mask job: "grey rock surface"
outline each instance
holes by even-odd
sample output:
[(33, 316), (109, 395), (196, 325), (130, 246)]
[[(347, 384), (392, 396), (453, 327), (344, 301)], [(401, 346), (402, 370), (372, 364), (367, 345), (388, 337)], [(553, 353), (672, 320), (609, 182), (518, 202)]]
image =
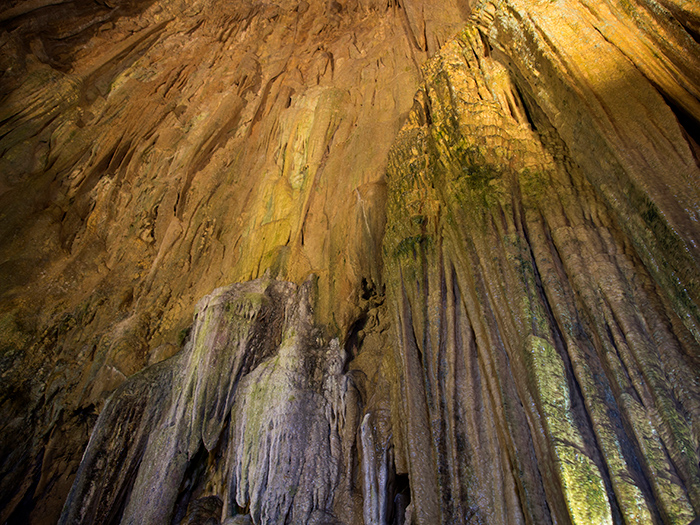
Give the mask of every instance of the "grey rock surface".
[[(336, 500), (352, 500), (351, 487), (343, 482), (350, 458), (346, 450), (353, 446), (359, 423), (356, 410), (348, 409), (348, 399), (356, 409), (359, 398), (351, 375), (344, 372), (347, 357), (337, 338), (327, 341), (314, 321), (314, 279), (309, 279), (300, 287), (284, 281), (260, 279), (215, 290), (198, 304), (190, 339), (179, 354), (130, 378), (114, 394), (99, 418), (59, 523), (171, 523), (185, 496), (189, 498), (205, 476), (209, 483), (191, 504), (182, 523), (204, 523), (213, 518), (229, 523), (251, 521), (257, 524), (312, 523), (321, 524), (340, 523), (333, 514)], [(219, 456), (198, 476), (192, 474), (204, 460)], [(240, 509), (247, 509), (246, 517), (237, 514)], [(220, 497), (221, 506), (212, 504)]]

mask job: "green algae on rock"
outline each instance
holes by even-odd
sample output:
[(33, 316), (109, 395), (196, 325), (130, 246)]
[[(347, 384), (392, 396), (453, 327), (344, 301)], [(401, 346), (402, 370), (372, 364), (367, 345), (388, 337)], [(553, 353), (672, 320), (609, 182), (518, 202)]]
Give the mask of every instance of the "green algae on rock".
[[(530, 38), (507, 20), (517, 12), (536, 13), (535, 7), (514, 5), (515, 11), (474, 11), (480, 27), (467, 29), (424, 67), (425, 83), (389, 157), (387, 223), (384, 245), (386, 282), (394, 311), (405, 395), (400, 417), (409, 434), (420, 411), (428, 411), (423, 422), (432, 439), (409, 439), (407, 456), (432, 454), (420, 465), (409, 464), (409, 476), (432, 486), (420, 492), (413, 482), (414, 505), (430, 508), (425, 498), (435, 498), (442, 503), (429, 514), (416, 515), (416, 523), (454, 523), (468, 509), (483, 522), (684, 523), (691, 520), (698, 505), (697, 372), (698, 342), (688, 335), (696, 320), (687, 320), (688, 310), (675, 308), (674, 291), (663, 284), (676, 275), (673, 264), (649, 267), (649, 247), (636, 241), (650, 234), (634, 215), (621, 217), (613, 170), (604, 184), (598, 172), (576, 155), (589, 144), (600, 143), (623, 152), (617, 139), (600, 132), (593, 114), (575, 125), (592, 127), (574, 137), (567, 132), (573, 121), (547, 114), (562, 85), (540, 74), (535, 92), (528, 76), (537, 68), (561, 74), (550, 55), (532, 50), (545, 41)], [(491, 433), (482, 427), (484, 418), (496, 424)], [(625, 155), (633, 155), (637, 144), (628, 142)], [(587, 17), (569, 5), (569, 16)], [(583, 101), (569, 100), (570, 108), (582, 108)], [(699, 175), (695, 162), (685, 167)], [(510, 39), (497, 41), (507, 28)], [(515, 59), (510, 55), (531, 46)], [(606, 89), (596, 83), (587, 89)]]
[(484, 0), (328, 1), (12, 0), (0, 9), (0, 339), (0, 522), (34, 523), (64, 523), (283, 524), (624, 524), (685, 525), (700, 513), (700, 134), (700, 7), (686, 0)]

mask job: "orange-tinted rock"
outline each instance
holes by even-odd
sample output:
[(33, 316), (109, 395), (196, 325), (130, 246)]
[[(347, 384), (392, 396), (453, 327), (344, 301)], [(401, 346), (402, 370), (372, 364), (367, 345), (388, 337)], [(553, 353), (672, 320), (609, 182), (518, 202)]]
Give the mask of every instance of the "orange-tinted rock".
[[(0, 285), (3, 335), (5, 435), (17, 435), (21, 446), (4, 442), (0, 521), (24, 511), (23, 498), (42, 500), (31, 472), (43, 469), (50, 480), (65, 474), (40, 464), (46, 436), (63, 420), (88, 410), (100, 411), (107, 395), (127, 377), (164, 354), (162, 344), (178, 344), (190, 323), (194, 303), (217, 286), (257, 277), (269, 269), (276, 276), (302, 282), (311, 271), (319, 275), (319, 317), (333, 334), (347, 331), (366, 307), (362, 287), (381, 287), (380, 245), (384, 218), (384, 171), (387, 152), (411, 104), (427, 54), (458, 31), (469, 10), (455, 3), (434, 14), (416, 2), (408, 15), (400, 5), (368, 2), (267, 4), (252, 2), (22, 2), (3, 7), (3, 102), (0, 111)], [(73, 447), (70, 464), (79, 461), (86, 433), (76, 426)], [(43, 491), (60, 490), (49, 481), (39, 484)]]
[[(112, 481), (92, 487), (112, 503), (89, 505), (106, 522), (121, 514), (215, 520), (222, 500), (221, 520), (279, 519), (278, 502), (301, 521), (354, 523), (404, 516), (416, 523), (687, 522), (700, 510), (699, 473), (700, 412), (698, 171), (700, 106), (700, 12), (693, 2), (576, 1), (398, 2), (111, 1), (13, 1), (0, 8), (0, 410), (0, 522), (55, 523), (98, 415), (103, 413), (91, 454), (112, 454), (108, 465), (84, 464), (72, 493), (78, 501), (88, 469)], [(211, 328), (201, 359), (218, 374), (202, 377), (208, 393), (182, 402), (181, 411), (200, 406), (207, 424), (181, 427), (194, 435), (187, 457), (151, 467), (174, 483), (159, 507), (141, 490), (125, 505), (136, 470), (119, 468), (119, 453), (137, 470), (147, 441), (177, 437), (140, 424), (169, 406), (161, 372), (183, 357), (196, 303), (219, 287), (261, 278), (300, 283), (317, 275), (313, 324), (317, 339), (296, 349), (311, 356), (335, 339), (350, 360), (342, 375), (352, 387), (334, 408), (277, 397), (274, 388), (232, 402), (221, 390), (233, 384), (217, 359), (219, 327)], [(305, 420), (323, 450), (318, 429), (350, 421), (332, 437), (328, 480), (304, 495), (283, 497), (280, 483), (266, 500), (262, 479), (285, 472), (283, 464), (251, 460), (251, 435), (274, 440), (285, 432), (237, 426), (263, 412), (259, 401), (300, 409), (261, 417), (291, 428)], [(249, 449), (233, 487), (223, 473), (220, 439)], [(107, 398), (155, 375), (152, 399)], [(256, 379), (273, 373), (258, 362), (238, 379), (252, 390)], [(297, 449), (274, 446), (262, 449), (279, 460)], [(322, 381), (324, 366), (310, 366), (308, 381)]]

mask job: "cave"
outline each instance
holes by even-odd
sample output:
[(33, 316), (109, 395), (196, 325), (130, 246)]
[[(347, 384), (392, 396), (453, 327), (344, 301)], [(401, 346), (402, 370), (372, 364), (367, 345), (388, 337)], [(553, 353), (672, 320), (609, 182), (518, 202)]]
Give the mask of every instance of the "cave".
[(10, 525), (690, 525), (700, 516), (700, 3), (679, 0), (9, 0), (0, 7), (0, 523)]

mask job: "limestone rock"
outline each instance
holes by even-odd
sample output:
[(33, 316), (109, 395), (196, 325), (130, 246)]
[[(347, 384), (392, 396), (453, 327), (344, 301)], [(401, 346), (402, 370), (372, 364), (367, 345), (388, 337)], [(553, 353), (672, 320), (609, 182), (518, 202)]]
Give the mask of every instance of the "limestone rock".
[[(300, 284), (311, 272), (319, 276), (319, 316), (330, 332), (342, 338), (366, 311), (365, 290), (381, 290), (381, 239), (384, 217), (386, 155), (409, 108), (420, 78), (419, 67), (435, 49), (458, 31), (468, 15), (469, 7), (456, 0), (434, 13), (420, 0), (412, 4), (368, 1), (335, 2), (181, 1), (160, 0), (56, 1), (13, 0), (0, 6), (1, 83), (0, 134), (0, 322), (2, 353), (0, 469), (0, 523), (8, 519), (55, 521), (95, 421), (109, 395), (129, 376), (174, 353), (186, 335), (195, 303), (215, 288), (263, 276), (265, 271)], [(65, 442), (60, 458), (49, 453), (59, 433)]]
[(0, 523), (89, 523), (536, 524), (641, 523), (685, 525), (700, 513), (700, 161), (700, 8), (685, 0), (638, 0), (328, 1), (10, 0), (0, 12)]
[[(300, 289), (288, 282), (261, 279), (216, 290), (199, 303), (191, 338), (179, 354), (128, 379), (114, 394), (99, 417), (59, 523), (178, 523), (189, 524), (251, 519), (253, 523), (269, 524), (296, 523), (339, 523), (334, 513), (353, 499), (353, 485), (343, 484), (342, 472), (352, 472), (354, 458), (343, 451), (354, 446), (359, 424), (356, 408), (361, 401), (346, 366), (345, 352), (336, 339), (324, 341), (322, 331), (314, 323), (315, 281), (308, 279)], [(242, 508), (250, 518), (236, 518)]]
[[(697, 301), (693, 298), (698, 259), (693, 253), (697, 226), (679, 227), (696, 215), (700, 170), (692, 154), (693, 142), (651, 82), (620, 55), (615, 43), (594, 35), (589, 10), (569, 6), (547, 6), (589, 40), (562, 41), (554, 18), (537, 14), (540, 5), (511, 3), (509, 10), (477, 11), (478, 26), (468, 28), (425, 67), (426, 82), (390, 156), (388, 219), (384, 245), (387, 281), (397, 317), (398, 357), (403, 365), (404, 420), (415, 523), (462, 523), (472, 519), (486, 523), (688, 523), (699, 509), (700, 384), (698, 377)], [(603, 77), (597, 63), (582, 60), (581, 47), (595, 56), (618, 57), (625, 79)], [(617, 81), (627, 91), (623, 104), (609, 93), (608, 81)], [(634, 141), (627, 135), (638, 125), (649, 131)], [(674, 199), (650, 188), (658, 183), (679, 197)], [(512, 23), (528, 16), (534, 25)], [(631, 108), (647, 107), (643, 115)], [(661, 144), (675, 144), (672, 152)]]

